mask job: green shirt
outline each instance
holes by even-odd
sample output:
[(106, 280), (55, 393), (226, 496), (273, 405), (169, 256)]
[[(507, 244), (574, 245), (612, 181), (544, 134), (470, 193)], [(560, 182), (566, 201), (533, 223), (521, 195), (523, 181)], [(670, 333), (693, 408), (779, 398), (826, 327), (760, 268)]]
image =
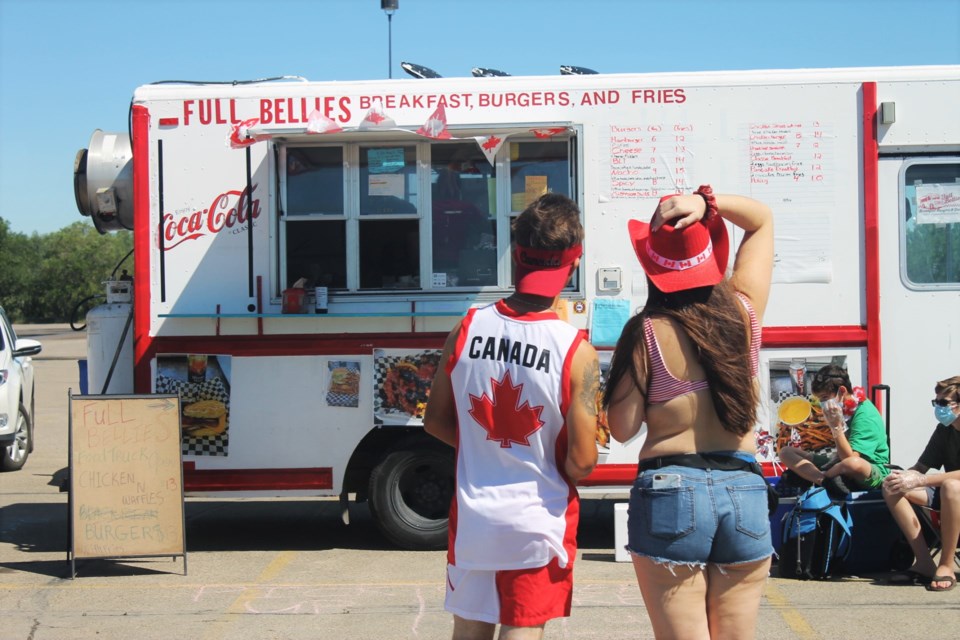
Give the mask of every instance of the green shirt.
[(865, 399), (856, 409), (849, 424), (848, 440), (851, 448), (867, 461), (876, 465), (882, 466), (889, 464), (889, 447), (887, 441), (885, 425), (882, 417), (871, 401)]

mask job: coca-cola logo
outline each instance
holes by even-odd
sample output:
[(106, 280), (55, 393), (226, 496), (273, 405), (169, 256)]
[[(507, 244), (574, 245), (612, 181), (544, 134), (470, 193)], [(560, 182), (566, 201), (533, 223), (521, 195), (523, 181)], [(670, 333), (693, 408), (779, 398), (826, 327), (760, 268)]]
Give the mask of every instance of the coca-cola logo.
[(241, 191), (231, 190), (221, 193), (215, 197), (209, 207), (184, 214), (164, 213), (163, 218), (164, 250), (169, 250), (188, 240), (193, 240), (209, 235), (215, 235), (224, 230), (240, 230), (261, 215), (260, 200), (251, 196), (258, 186), (254, 184), (251, 189), (245, 188)]

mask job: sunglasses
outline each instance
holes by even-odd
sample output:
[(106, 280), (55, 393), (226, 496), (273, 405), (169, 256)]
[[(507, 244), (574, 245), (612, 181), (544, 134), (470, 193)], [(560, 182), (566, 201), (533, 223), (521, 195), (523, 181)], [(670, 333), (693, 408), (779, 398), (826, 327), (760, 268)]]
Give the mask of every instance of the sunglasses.
[(953, 406), (958, 403), (955, 401), (943, 398), (936, 398), (931, 401), (931, 406), (940, 406), (942, 407)]

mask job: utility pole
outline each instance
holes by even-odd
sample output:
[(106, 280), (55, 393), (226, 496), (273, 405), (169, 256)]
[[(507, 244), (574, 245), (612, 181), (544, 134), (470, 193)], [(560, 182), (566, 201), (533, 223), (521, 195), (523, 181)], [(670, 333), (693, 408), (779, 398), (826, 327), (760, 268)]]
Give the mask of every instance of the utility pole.
[(386, 13), (388, 20), (388, 78), (392, 79), (392, 17), (394, 12), (398, 10), (399, 6), (399, 0), (381, 0), (381, 8)]

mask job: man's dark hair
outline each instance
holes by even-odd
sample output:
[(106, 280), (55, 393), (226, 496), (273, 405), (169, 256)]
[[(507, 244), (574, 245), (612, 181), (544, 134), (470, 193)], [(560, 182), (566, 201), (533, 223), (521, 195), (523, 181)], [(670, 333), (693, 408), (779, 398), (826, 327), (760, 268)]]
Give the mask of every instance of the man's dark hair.
[(548, 193), (540, 197), (529, 205), (512, 223), (515, 241), (518, 245), (535, 249), (562, 250), (583, 244), (584, 232), (580, 219), (580, 211), (576, 203), (569, 198), (560, 194)]
[(852, 391), (852, 385), (846, 369), (838, 365), (832, 364), (823, 366), (814, 376), (811, 386), (811, 391), (815, 394), (827, 393), (835, 395), (841, 386), (845, 387), (848, 392)]

